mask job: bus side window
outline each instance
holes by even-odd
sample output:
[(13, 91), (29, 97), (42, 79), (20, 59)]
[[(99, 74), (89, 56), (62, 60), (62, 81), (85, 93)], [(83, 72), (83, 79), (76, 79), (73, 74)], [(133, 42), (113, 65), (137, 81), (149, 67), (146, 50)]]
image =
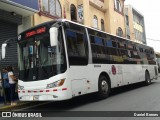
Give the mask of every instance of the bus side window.
[(66, 29), (66, 35), (67, 41), (66, 39), (67, 43), (68, 53), (69, 61), (70, 65), (87, 65), (88, 63), (88, 59), (87, 59), (88, 54), (86, 53), (87, 51), (86, 52), (85, 38), (84, 34), (79, 32), (73, 31), (68, 29), (67, 31)]
[(122, 58), (123, 60), (124, 65), (125, 64), (129, 64), (128, 57), (128, 51), (125, 49), (120, 49)]
[(85, 57), (86, 56), (85, 49), (84, 41), (83, 36), (82, 34), (77, 33), (77, 48), (79, 55)]
[(68, 54), (72, 56), (78, 56), (78, 52), (76, 46), (76, 34), (75, 33), (71, 31), (67, 31), (66, 34), (67, 32), (67, 40), (68, 50)]
[(112, 48), (111, 46), (110, 51), (112, 58), (111, 63), (114, 64), (119, 63), (119, 57), (118, 59), (119, 55), (118, 50), (117, 48)]

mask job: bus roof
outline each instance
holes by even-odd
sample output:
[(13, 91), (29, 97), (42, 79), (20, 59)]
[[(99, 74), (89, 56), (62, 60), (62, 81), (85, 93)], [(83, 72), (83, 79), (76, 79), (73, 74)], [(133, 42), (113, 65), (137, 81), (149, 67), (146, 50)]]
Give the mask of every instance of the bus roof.
[(95, 30), (99, 32), (101, 32), (112, 36), (120, 38), (126, 40), (130, 42), (132, 42), (136, 44), (140, 44), (145, 46), (148, 47), (152, 48), (153, 50), (153, 47), (149, 46), (145, 45), (147, 44), (138, 43), (126, 38), (114, 35), (110, 33), (102, 31), (98, 29), (91, 27), (83, 25), (79, 23), (74, 22), (66, 19), (59, 19), (56, 21), (67, 22), (65, 21), (75, 24), (88, 28)]
[(132, 42), (136, 44), (140, 44), (144, 46), (149, 47), (153, 49), (154, 48), (146, 45), (147, 44), (138, 43), (126, 38), (114, 35), (110, 33), (102, 31), (98, 29), (91, 27), (83, 25), (79, 23), (74, 22), (66, 19), (55, 19), (57, 20), (53, 20), (46, 22), (43, 23), (30, 28), (26, 30), (19, 34), (19, 35), (31, 30), (35, 28), (36, 28), (40, 27), (44, 25), (48, 25), (52, 26), (53, 23), (57, 21), (62, 22), (69, 22), (83, 27), (93, 29), (91, 30), (96, 30), (96, 31), (104, 33), (115, 37), (120, 38), (129, 42)]

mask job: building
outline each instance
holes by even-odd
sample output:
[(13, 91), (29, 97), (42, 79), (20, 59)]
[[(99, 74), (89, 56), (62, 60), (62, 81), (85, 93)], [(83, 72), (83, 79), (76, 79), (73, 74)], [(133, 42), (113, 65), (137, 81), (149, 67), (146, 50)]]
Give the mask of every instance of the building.
[[(50, 20), (62, 18), (74, 21), (84, 25), (105, 31), (109, 33), (123, 37), (126, 37), (125, 30), (124, 7), (124, 1), (126, 0), (24, 0), (26, 1), (20, 0), (0, 0), (0, 45), (5, 41), (9, 39), (13, 39), (12, 41), (14, 42), (14, 38), (18, 35), (17, 34), (29, 28), (42, 23)], [(10, 43), (8, 49), (7, 47), (7, 52), (6, 59), (1, 61), (1, 67), (9, 65), (17, 64), (17, 52), (17, 48), (16, 41), (15, 43)]]
[[(15, 66), (17, 69), (17, 43), (14, 41), (18, 34), (20, 32), (30, 27), (26, 24), (26, 21), (28, 21), (28, 17), (33, 15), (34, 13), (39, 11), (38, 0), (29, 0), (25, 1), (21, 0), (0, 0), (0, 45), (3, 43), (9, 41), (7, 40), (11, 40), (9, 43), (9, 47), (7, 47), (6, 56), (6, 58), (0, 62), (0, 68), (5, 67), (11, 65)], [(30, 23), (32, 22), (31, 20)]]
[(39, 0), (39, 13), (35, 14), (34, 14), (33, 18), (34, 18), (33, 24), (30, 24), (30, 26), (33, 26), (44, 22), (49, 21), (54, 19), (63, 18), (77, 22), (85, 25), (91, 27), (105, 31), (115, 35), (118, 35), (122, 37), (125, 37), (125, 29), (124, 10), (124, 0)]
[[(13, 19), (9, 19), (11, 23), (12, 22), (16, 21), (16, 25), (17, 29), (16, 28), (16, 33), (20, 33), (25, 30), (29, 28), (42, 23), (50, 20), (62, 18), (74, 21), (85, 25), (91, 27), (105, 31), (115, 35), (119, 35), (120, 36), (125, 37), (125, 30), (124, 9), (124, 1), (126, 0), (33, 0), (35, 1), (29, 0), (25, 1), (19, 0), (0, 0), (0, 8), (4, 11), (9, 12), (7, 13), (11, 16), (8, 18), (14, 18), (14, 21)], [(4, 14), (6, 13), (1, 12)]]
[(144, 16), (138, 11), (130, 5), (125, 5), (125, 18), (126, 24), (125, 22), (126, 26), (126, 36), (127, 38), (135, 41), (136, 42), (146, 44), (146, 36), (145, 29)]

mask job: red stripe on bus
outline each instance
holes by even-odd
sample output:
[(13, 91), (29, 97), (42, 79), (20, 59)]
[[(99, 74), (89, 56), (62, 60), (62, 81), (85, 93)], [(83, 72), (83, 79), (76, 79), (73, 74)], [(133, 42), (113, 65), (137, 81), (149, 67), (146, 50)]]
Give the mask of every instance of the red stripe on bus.
[(25, 93), (25, 91), (21, 91), (24, 93)]
[(30, 89), (29, 91), (28, 89), (28, 93), (31, 93)]
[(67, 90), (67, 88), (63, 88), (62, 90), (65, 91), (63, 90)]
[(43, 90), (40, 90), (40, 92), (43, 92)]
[(18, 90), (18, 93), (20, 93), (20, 90)]
[(38, 91), (33, 91), (36, 92)]
[(57, 89), (53, 89), (53, 91), (59, 91)]
[(46, 90), (46, 92), (50, 92), (50, 90)]

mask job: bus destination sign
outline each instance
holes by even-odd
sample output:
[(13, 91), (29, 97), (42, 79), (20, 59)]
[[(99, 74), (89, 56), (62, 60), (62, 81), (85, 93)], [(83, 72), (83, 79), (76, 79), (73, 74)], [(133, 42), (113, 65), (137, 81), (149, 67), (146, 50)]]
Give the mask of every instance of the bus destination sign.
[(47, 32), (46, 31), (46, 27), (41, 27), (43, 28), (38, 28), (37, 30), (33, 30), (26, 33), (25, 36), (26, 38), (39, 34)]

